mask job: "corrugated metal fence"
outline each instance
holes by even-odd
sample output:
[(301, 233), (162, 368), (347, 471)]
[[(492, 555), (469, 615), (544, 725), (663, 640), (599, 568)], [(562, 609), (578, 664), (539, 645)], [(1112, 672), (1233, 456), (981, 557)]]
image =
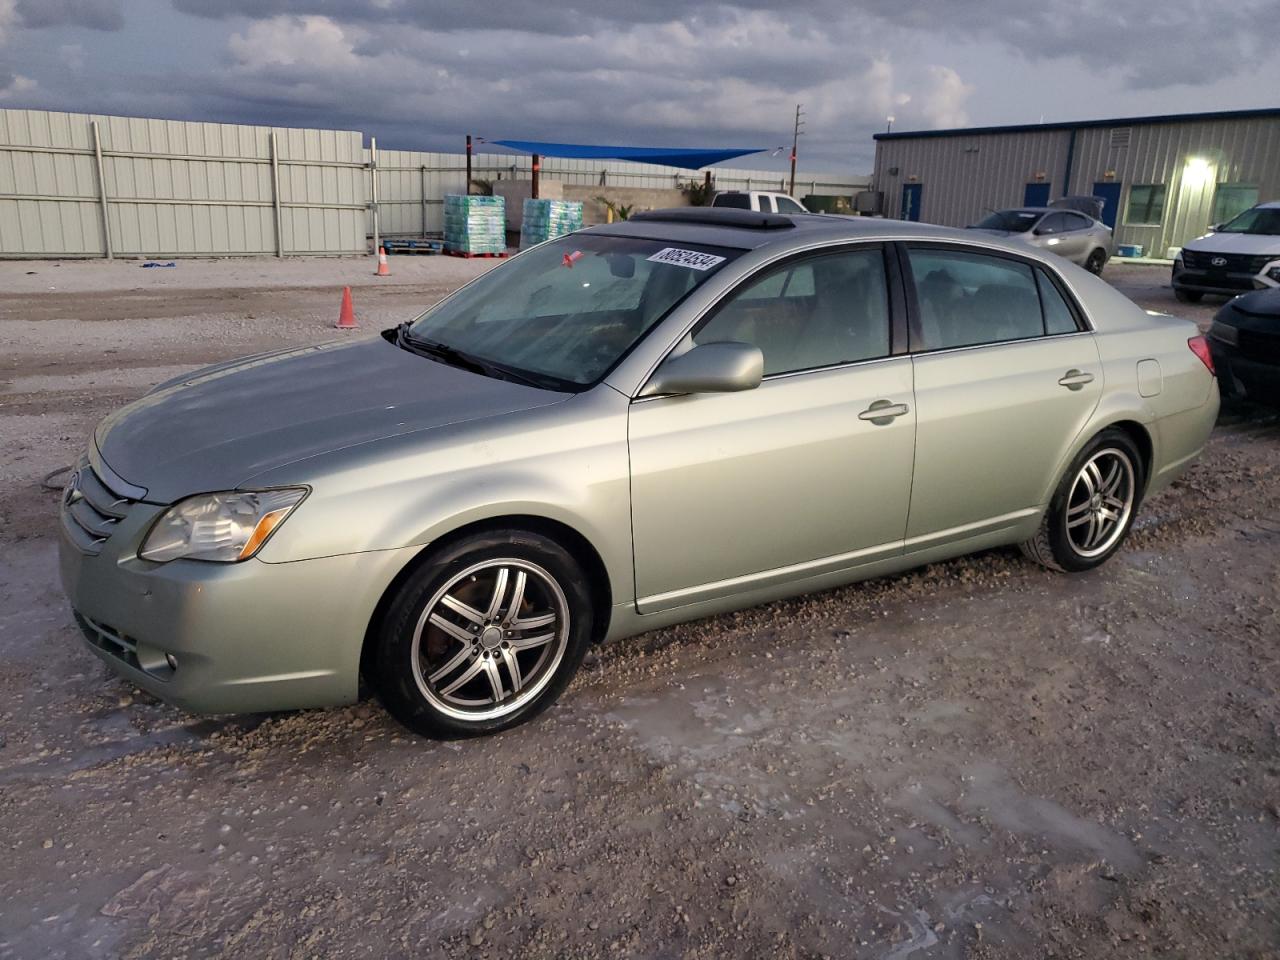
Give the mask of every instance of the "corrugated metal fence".
[[(466, 189), (465, 155), (364, 148), (362, 132), (269, 127), (8, 109), (0, 109), (0, 257), (136, 257), (360, 254), (368, 251), (367, 237), (376, 230), (383, 236), (420, 236), (441, 231), (443, 196)], [(699, 178), (699, 174), (655, 165), (546, 159), (541, 168), (542, 178), (580, 184), (673, 187)], [(528, 178), (530, 158), (507, 154), (475, 154), (472, 176), (479, 179)], [(717, 188), (778, 189), (783, 181), (768, 172), (714, 168)], [(803, 175), (797, 177), (797, 193), (853, 193), (869, 178)]]
[(361, 132), (278, 128), (0, 109), (0, 256), (148, 256), (365, 253), (367, 176)]

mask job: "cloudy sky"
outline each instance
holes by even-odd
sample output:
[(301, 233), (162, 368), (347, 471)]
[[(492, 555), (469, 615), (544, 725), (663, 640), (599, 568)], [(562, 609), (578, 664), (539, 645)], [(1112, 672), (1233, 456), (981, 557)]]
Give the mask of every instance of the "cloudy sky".
[[(1280, 60), (1274, 42), (1280, 23), (1280, 0), (906, 0), (739, 0), (598, 0), (594, 2), (426, 0), (0, 0), (0, 106), (363, 130), (385, 147), (457, 150), (464, 135), (664, 146), (776, 146), (788, 142), (795, 103), (803, 102), (808, 120), (801, 146), (801, 167), (828, 172), (867, 172), (874, 152), (871, 137), (893, 114), (896, 130), (1280, 105)], [(787, 162), (782, 156), (751, 163), (778, 169)]]

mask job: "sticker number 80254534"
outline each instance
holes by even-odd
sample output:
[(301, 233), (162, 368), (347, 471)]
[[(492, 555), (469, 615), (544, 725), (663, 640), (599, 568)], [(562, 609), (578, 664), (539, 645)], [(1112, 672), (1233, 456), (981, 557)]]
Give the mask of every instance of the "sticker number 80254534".
[(723, 262), (726, 258), (693, 250), (667, 247), (648, 257), (648, 261), (684, 267), (695, 270), (704, 271), (708, 270)]

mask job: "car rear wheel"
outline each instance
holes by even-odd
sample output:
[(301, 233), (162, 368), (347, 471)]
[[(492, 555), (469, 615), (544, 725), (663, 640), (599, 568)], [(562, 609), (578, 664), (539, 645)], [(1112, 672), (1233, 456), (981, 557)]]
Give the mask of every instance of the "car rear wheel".
[(1175, 287), (1174, 290), (1175, 297), (1179, 302), (1184, 303), (1193, 304), (1201, 302), (1203, 296), (1202, 292)]
[(1096, 275), (1101, 274), (1107, 260), (1106, 252), (1100, 248), (1095, 248), (1089, 255), (1085, 263), (1085, 268), (1090, 272)]
[(400, 722), (421, 735), (450, 739), (490, 734), (528, 721), (554, 702), (574, 675), (589, 645), (592, 631), (592, 607), (585, 574), (573, 556), (555, 541), (535, 533), (512, 529), (481, 533), (455, 542), (429, 557), (403, 584), (390, 606), (377, 636), (371, 681), (384, 705)]
[(1119, 548), (1129, 531), (1145, 485), (1145, 477), (1142, 457), (1131, 437), (1121, 429), (1107, 429), (1098, 434), (1076, 457), (1060, 481), (1036, 535), (1022, 544), (1023, 554), (1051, 569), (1067, 572), (1078, 572), (1095, 568), (1107, 560)]

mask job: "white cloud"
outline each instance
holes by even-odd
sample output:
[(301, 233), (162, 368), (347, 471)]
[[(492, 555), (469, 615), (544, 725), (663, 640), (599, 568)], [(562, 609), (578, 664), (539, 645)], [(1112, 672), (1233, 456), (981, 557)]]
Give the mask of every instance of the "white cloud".
[(32, 78), (22, 75), (0, 75), (0, 101), (16, 99), (18, 96), (29, 92), (37, 87), (37, 82)]
[(367, 34), (358, 28), (340, 25), (330, 17), (317, 15), (299, 16), (281, 16), (252, 22), (244, 33), (233, 33), (228, 40), (228, 49), (241, 68), (251, 71), (266, 67), (302, 67), (310, 72), (357, 67), (362, 59), (355, 51), (355, 44), (363, 40)]
[(966, 83), (954, 69), (945, 66), (933, 65), (928, 70), (931, 86), (918, 98), (922, 113), (931, 126), (938, 128), (963, 127), (969, 123), (969, 116), (965, 104), (974, 92), (975, 87)]

